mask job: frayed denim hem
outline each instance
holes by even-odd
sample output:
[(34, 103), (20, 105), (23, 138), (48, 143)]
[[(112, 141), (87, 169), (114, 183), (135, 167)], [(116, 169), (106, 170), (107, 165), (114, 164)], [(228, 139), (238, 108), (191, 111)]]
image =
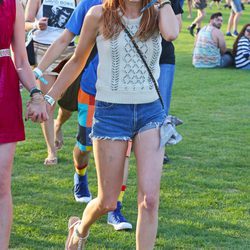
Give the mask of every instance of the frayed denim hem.
[(151, 122), (145, 125), (144, 127), (140, 128), (140, 129), (137, 134), (144, 132), (151, 129), (160, 128), (162, 125), (164, 121), (160, 122)]
[(119, 141), (131, 141), (131, 138), (126, 136), (122, 137), (117, 137), (101, 136), (96, 136), (90, 135), (90, 138), (93, 140), (104, 140)]

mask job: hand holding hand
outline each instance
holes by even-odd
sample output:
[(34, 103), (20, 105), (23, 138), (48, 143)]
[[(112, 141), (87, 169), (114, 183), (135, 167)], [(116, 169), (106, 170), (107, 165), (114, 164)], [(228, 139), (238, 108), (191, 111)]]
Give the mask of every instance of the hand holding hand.
[(36, 93), (32, 95), (31, 99), (27, 102), (26, 106), (27, 108), (25, 118), (25, 120), (31, 119), (34, 122), (40, 122), (40, 123), (45, 121), (48, 120), (48, 115), (46, 109), (46, 104), (43, 95), (39, 93)]

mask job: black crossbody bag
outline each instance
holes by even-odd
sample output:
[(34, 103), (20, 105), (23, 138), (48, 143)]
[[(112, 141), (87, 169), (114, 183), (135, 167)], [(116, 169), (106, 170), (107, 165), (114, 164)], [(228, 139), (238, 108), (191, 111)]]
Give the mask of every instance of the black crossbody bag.
[[(175, 126), (180, 125), (183, 123), (181, 120), (176, 117), (172, 116), (167, 116), (162, 125), (160, 128), (160, 147), (162, 147), (166, 145), (171, 145), (176, 144), (182, 140), (182, 136), (175, 130)], [(148, 73), (152, 80), (162, 106), (162, 107), (164, 111), (164, 105), (163, 100), (161, 96), (159, 88), (155, 79), (141, 51), (130, 33), (126, 27), (122, 24), (125, 32), (129, 37), (135, 48), (137, 52), (144, 64), (148, 72)]]
[(159, 97), (159, 99), (162, 105), (163, 110), (164, 109), (164, 105), (162, 97), (161, 97), (159, 88), (155, 79), (142, 53), (138, 46), (134, 40), (132, 36), (126, 27), (123, 25), (124, 30), (127, 35), (128, 35), (136, 50), (144, 64), (154, 84), (154, 86)]

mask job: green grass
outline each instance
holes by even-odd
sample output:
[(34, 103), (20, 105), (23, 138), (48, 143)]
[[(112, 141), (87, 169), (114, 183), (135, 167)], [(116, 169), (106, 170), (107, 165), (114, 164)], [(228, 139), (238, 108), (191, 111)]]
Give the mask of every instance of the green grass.
[[(184, 120), (184, 125), (178, 128), (183, 136), (183, 142), (167, 149), (169, 155), (171, 159), (171, 164), (164, 166), (161, 189), (161, 201), (159, 213), (159, 227), (156, 245), (155, 249), (250, 249), (250, 202), (249, 169), (250, 161), (249, 98), (250, 94), (249, 81), (250, 73), (232, 69), (197, 70), (191, 66), (191, 56), (194, 39), (189, 35), (186, 28), (191, 21), (186, 19), (187, 14), (185, 12), (182, 32), (175, 43), (177, 60), (175, 82), (174, 86), (171, 113)], [(72, 194), (72, 179), (74, 171), (72, 160), (72, 151), (75, 141), (75, 135), (77, 130), (76, 113), (63, 128), (65, 145), (59, 153), (59, 164), (55, 167), (44, 167), (43, 161), (46, 156), (46, 148), (39, 125), (26, 122), (26, 141), (18, 144), (16, 153), (12, 182), (14, 209), (14, 219), (10, 249), (63, 249), (67, 231), (67, 221), (70, 215), (76, 215), (80, 216), (85, 206), (74, 202)], [(92, 227), (87, 249), (135, 249), (135, 230), (128, 232), (116, 232), (107, 224), (105, 216)], [(135, 226), (137, 213), (136, 208), (136, 179), (135, 160), (132, 156), (127, 190), (124, 201), (124, 213)], [(89, 174), (90, 187), (94, 197), (96, 194), (96, 177), (93, 159), (91, 159)], [(249, 22), (250, 6), (246, 5), (246, 10), (240, 21), (240, 28), (244, 23)], [(225, 33), (228, 11), (223, 10), (225, 23), (222, 29)], [(232, 46), (234, 38), (227, 38), (228, 47)], [(212, 11), (209, 9), (205, 22), (207, 22)], [(27, 94), (23, 93), (24, 99), (27, 99)]]

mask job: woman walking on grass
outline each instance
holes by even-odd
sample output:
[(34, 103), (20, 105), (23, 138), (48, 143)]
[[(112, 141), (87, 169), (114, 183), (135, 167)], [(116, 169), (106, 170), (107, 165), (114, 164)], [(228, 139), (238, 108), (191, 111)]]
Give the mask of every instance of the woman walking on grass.
[(174, 40), (178, 35), (179, 29), (177, 19), (173, 11), (169, 0), (161, 0), (159, 7), (152, 6), (141, 13), (142, 8), (149, 4), (150, 0), (106, 0), (102, 5), (98, 5), (90, 9), (85, 19), (77, 48), (73, 56), (63, 69), (55, 83), (45, 98), (52, 106), (61, 94), (76, 77), (84, 66), (92, 48), (97, 43), (99, 58), (98, 74), (94, 121), (91, 135), (92, 139), (98, 179), (98, 194), (96, 198), (89, 202), (83, 213), (82, 220), (76, 217), (71, 217), (69, 221), (69, 233), (65, 249), (83, 249), (84, 245), (89, 234), (90, 226), (100, 217), (106, 213), (115, 209), (122, 182), (124, 163), (128, 141), (133, 139), (134, 151), (137, 163), (138, 185), (138, 213), (136, 239), (136, 248), (142, 250), (153, 249), (157, 231), (160, 183), (164, 149), (160, 147), (160, 137), (159, 128), (163, 123), (165, 115), (152, 81), (149, 76), (146, 68), (129, 37), (124, 30), (124, 26), (130, 32), (141, 51), (155, 79), (158, 79), (160, 71), (159, 62), (161, 51), (161, 35), (168, 41)]
[[(33, 121), (41, 122), (47, 120), (46, 106), (41, 91), (36, 88), (36, 82), (33, 73), (30, 68), (27, 57), (25, 47), (24, 17), (22, 7), (18, 0), (0, 0), (0, 25), (1, 29), (0, 36), (0, 119), (0, 250), (7, 250), (9, 242), (12, 220), (12, 207), (11, 184), (11, 174), (15, 150), (17, 141), (24, 141), (24, 128), (22, 118), (22, 107), (21, 98), (19, 90), (19, 80), (30, 92), (31, 100), (28, 105), (29, 113), (29, 118)], [(10, 45), (13, 51), (14, 65), (11, 58), (10, 49)]]

